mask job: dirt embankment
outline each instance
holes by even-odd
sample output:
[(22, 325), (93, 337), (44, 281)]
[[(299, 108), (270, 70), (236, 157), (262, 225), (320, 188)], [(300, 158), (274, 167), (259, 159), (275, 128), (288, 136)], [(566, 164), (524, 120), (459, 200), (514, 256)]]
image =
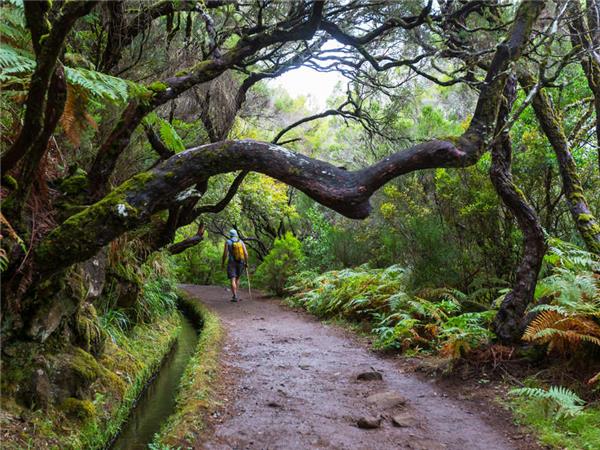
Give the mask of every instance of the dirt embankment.
[[(279, 300), (255, 295), (253, 302), (247, 299), (239, 303), (229, 303), (229, 293), (222, 287), (186, 285), (185, 289), (219, 314), (228, 333), (223, 353), (226, 388), (221, 390), (225, 408), (212, 414), (212, 425), (202, 442), (197, 442), (197, 448), (216, 449), (447, 449), (459, 450), (530, 449), (538, 447), (516, 429), (493, 405), (478, 405), (462, 401), (450, 392), (405, 371), (400, 359), (384, 358), (371, 351), (343, 330), (323, 324), (308, 314), (282, 306)], [(378, 372), (382, 379), (357, 380), (358, 374)], [(378, 375), (365, 375), (364, 378), (378, 378)]]

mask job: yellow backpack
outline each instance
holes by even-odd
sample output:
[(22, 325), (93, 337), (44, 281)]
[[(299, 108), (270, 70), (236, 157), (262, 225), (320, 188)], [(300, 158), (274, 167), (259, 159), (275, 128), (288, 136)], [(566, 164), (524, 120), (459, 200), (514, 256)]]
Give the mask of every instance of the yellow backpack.
[(232, 241), (231, 250), (232, 255), (235, 261), (240, 262), (245, 261), (245, 256), (244, 247), (242, 241), (238, 240), (236, 241)]

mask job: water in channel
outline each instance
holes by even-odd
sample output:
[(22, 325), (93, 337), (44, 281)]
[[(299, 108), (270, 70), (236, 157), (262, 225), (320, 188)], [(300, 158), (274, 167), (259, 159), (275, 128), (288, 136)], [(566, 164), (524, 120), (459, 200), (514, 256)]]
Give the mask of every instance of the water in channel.
[(144, 392), (124, 425), (120, 434), (110, 448), (116, 450), (130, 450), (147, 449), (148, 444), (152, 442), (154, 434), (158, 432), (164, 421), (174, 412), (177, 389), (182, 375), (186, 366), (194, 352), (198, 339), (198, 334), (194, 325), (186, 316), (182, 314), (182, 329), (174, 348), (163, 363), (157, 375)]

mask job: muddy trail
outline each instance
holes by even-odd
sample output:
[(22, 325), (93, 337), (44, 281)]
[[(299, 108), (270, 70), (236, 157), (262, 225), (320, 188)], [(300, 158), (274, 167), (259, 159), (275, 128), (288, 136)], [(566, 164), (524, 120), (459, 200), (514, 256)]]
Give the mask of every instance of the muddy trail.
[[(216, 312), (221, 317), (227, 336), (223, 351), (223, 361), (226, 368), (221, 395), (226, 407), (212, 414), (208, 433), (196, 448), (217, 449), (441, 449), (463, 450), (528, 449), (538, 448), (516, 430), (505, 417), (500, 419), (496, 408), (483, 404), (476, 407), (434, 384), (403, 368), (401, 358), (383, 357), (372, 351), (348, 332), (335, 326), (324, 324), (308, 314), (287, 307), (279, 300), (257, 295), (238, 303), (228, 302), (230, 293), (222, 287), (185, 285), (184, 289)], [(358, 374), (378, 371), (382, 376), (381, 380), (358, 380)]]

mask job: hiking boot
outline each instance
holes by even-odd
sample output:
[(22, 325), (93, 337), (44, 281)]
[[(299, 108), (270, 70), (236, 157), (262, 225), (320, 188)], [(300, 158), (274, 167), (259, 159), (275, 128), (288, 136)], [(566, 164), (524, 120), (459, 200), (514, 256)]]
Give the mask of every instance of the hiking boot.
[(230, 301), (233, 302), (237, 302), (238, 300), (236, 296), (233, 296)]

